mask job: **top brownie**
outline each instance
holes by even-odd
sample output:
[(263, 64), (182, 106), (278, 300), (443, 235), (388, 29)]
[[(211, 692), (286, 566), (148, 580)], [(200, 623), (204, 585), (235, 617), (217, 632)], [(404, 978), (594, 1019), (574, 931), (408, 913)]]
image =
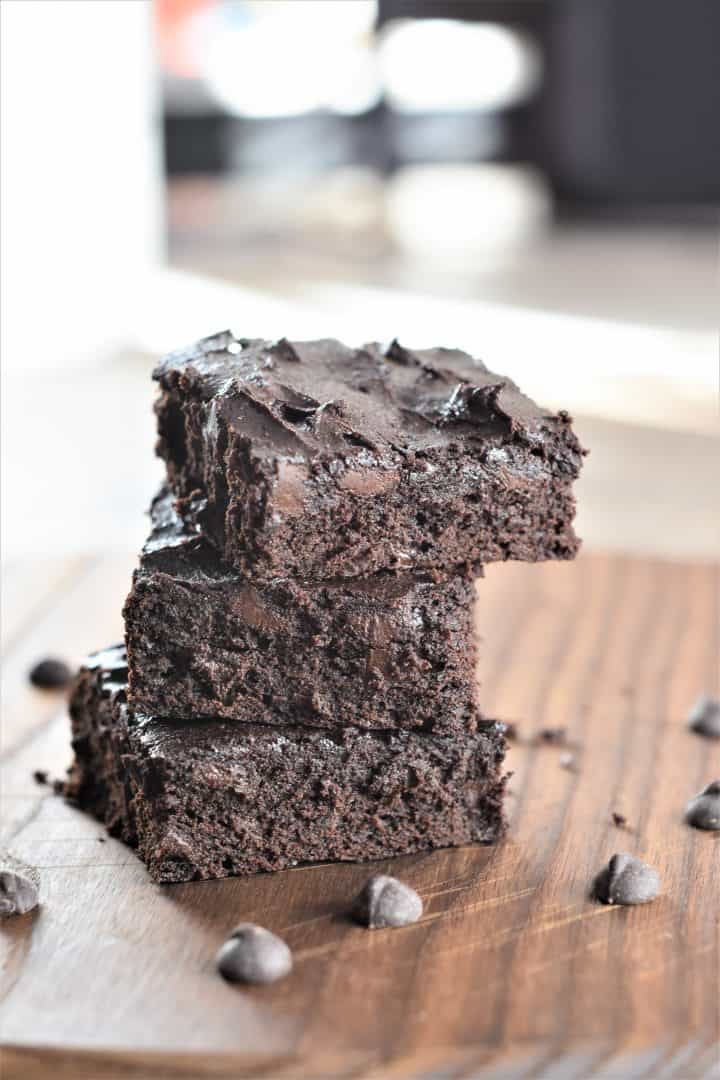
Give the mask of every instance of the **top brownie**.
[(390, 568), (430, 570), (509, 559), (530, 561), (573, 558), (579, 544), (572, 527), (575, 505), (571, 487), (580, 470), (583, 452), (566, 413), (553, 414), (536, 406), (508, 379), (495, 374), (463, 351), (441, 348), (410, 350), (397, 343), (349, 348), (332, 339), (306, 342), (236, 338), (226, 330), (165, 358), (153, 373), (162, 390), (156, 405), (159, 435), (157, 450), (166, 463), (168, 479), (184, 515), (204, 530), (229, 564), (258, 576), (291, 575), (307, 578), (355, 576)]

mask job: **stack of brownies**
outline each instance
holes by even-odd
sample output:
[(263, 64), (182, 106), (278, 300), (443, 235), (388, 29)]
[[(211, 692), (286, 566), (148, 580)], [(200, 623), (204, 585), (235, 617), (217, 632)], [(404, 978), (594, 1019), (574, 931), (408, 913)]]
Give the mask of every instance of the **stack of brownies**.
[(92, 656), (78, 676), (71, 703), (75, 761), (67, 791), (136, 848), (156, 881), (181, 881), (273, 870), (313, 861), (378, 859), (435, 847), (496, 840), (503, 828), (503, 728), (482, 715), (477, 700), (474, 583), (488, 560), (570, 558), (575, 554), (573, 483), (583, 456), (567, 415), (545, 412), (478, 361), (454, 349), (409, 350), (396, 343), (350, 349), (331, 339), (304, 343), (240, 339), (225, 331), (166, 358), (158, 368), (158, 451), (167, 466), (167, 481), (151, 508), (152, 526), (125, 608), (126, 644)]

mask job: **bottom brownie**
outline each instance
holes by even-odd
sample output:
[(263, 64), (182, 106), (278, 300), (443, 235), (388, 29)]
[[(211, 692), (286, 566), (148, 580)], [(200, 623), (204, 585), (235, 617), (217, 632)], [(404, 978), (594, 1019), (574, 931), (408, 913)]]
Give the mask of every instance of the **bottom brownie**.
[(70, 705), (75, 760), (67, 788), (68, 797), (97, 816), (114, 833), (137, 848), (153, 879), (163, 883), (276, 870), (307, 862), (378, 859), (439, 847), (497, 840), (503, 829), (502, 807), (504, 740), (497, 724), (470, 735), (452, 738), (401, 732), (366, 732), (355, 728), (321, 729), (235, 724), (218, 720), (168, 721), (133, 713), (126, 704), (126, 656), (120, 645), (90, 657), (77, 678)]

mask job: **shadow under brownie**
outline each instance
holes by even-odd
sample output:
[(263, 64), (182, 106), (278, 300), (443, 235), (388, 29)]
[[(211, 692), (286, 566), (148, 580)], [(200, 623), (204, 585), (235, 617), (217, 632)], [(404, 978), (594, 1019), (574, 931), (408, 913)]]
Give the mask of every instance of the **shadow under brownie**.
[(176, 514), (170, 493), (163, 491), (152, 506), (153, 531), (147, 543), (124, 610), (129, 669), (129, 701), (133, 708), (148, 714), (178, 718), (208, 716), (255, 722), (335, 727), (349, 724), (368, 729), (408, 729), (448, 733), (472, 732), (483, 720), (477, 705), (476, 647), (473, 624), (474, 582), (467, 574), (444, 575), (379, 573), (368, 578), (309, 583), (284, 577), (265, 582), (246, 579), (222, 564), (212, 546)]
[(198, 720), (189, 722), (156, 719), (132, 712), (127, 703), (125, 653), (121, 646), (91, 656), (77, 678), (70, 705), (75, 760), (66, 793), (70, 799), (99, 818), (115, 834), (137, 848), (154, 881), (175, 882), (275, 870), (318, 861), (364, 861), (472, 842), (493, 843), (504, 830), (502, 810), (504, 741), (498, 725), (490, 725), (475, 734), (448, 738), (404, 732), (369, 733), (351, 727), (331, 731)]

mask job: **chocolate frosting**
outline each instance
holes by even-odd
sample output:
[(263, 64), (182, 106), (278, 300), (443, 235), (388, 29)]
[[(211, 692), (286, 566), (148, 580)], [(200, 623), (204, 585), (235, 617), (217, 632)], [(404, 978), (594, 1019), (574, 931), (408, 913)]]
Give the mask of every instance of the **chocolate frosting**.
[(309, 342), (237, 338), (229, 331), (215, 334), (184, 350), (170, 354), (157, 367), (153, 376), (166, 388), (178, 380), (190, 383), (207, 404), (206, 435), (211, 438), (217, 430), (219, 411), (229, 427), (251, 439), (254, 453), (260, 456), (292, 455), (307, 460), (324, 455), (379, 459), (390, 453), (410, 455), (459, 440), (519, 440), (538, 445), (545, 430), (568, 423), (568, 415), (548, 413), (522, 394), (511, 380), (492, 373), (482, 362), (457, 349), (438, 348), (411, 350), (394, 341), (385, 346), (374, 342), (353, 350), (330, 338)]

